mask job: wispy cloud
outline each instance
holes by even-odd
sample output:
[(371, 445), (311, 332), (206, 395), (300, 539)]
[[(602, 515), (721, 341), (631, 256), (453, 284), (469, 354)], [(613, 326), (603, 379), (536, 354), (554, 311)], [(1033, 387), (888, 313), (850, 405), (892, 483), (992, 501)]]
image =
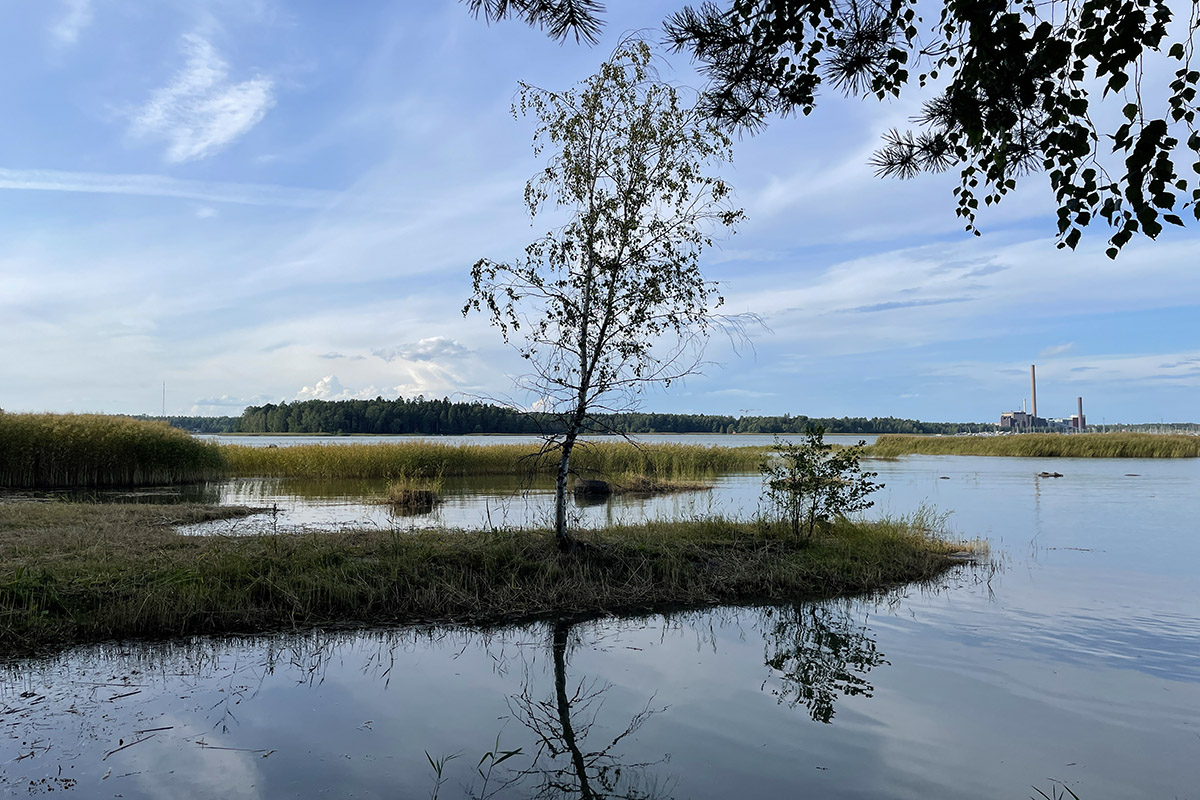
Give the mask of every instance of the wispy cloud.
[(272, 95), (274, 81), (262, 75), (239, 83), (229, 82), (229, 67), (207, 40), (196, 34), (183, 36), (183, 49), (188, 64), (164, 87), (154, 92), (150, 99), (134, 116), (131, 133), (142, 137), (164, 139), (168, 142), (167, 161), (179, 163), (211, 156), (254, 127), (274, 103)]
[(215, 409), (220, 409), (224, 414), (226, 409), (236, 408), (241, 409), (251, 405), (262, 404), (271, 400), (270, 396), (259, 394), (248, 397), (233, 396), (225, 394), (218, 397), (203, 397), (195, 400), (192, 409), (192, 413), (209, 412)]
[(389, 348), (377, 348), (372, 350), (372, 354), (388, 362), (400, 359), (408, 361), (433, 361), (448, 358), (454, 358), (469, 354), (471, 350), (456, 340), (440, 336), (420, 339), (418, 342)]
[(974, 298), (968, 297), (953, 298), (930, 299), (906, 301), (892, 301), (856, 307), (846, 310), (853, 313), (864, 313), (940, 305), (968, 302)]
[(344, 354), (337, 352), (333, 352), (331, 351), (318, 356), (319, 358), (331, 360), (342, 359), (347, 358)]
[(1051, 357), (1064, 354), (1074, 348), (1075, 344), (1074, 342), (1069, 342), (1048, 347), (1039, 352), (1039, 357)]
[(218, 203), (305, 208), (323, 208), (332, 203), (336, 195), (328, 191), (258, 184), (245, 184), (183, 180), (154, 175), (68, 172), (51, 170), (17, 170), (0, 168), (0, 189), (8, 189), (169, 197)]
[(93, 17), (92, 0), (62, 0), (63, 14), (52, 26), (50, 30), (51, 35), (56, 43), (62, 46), (67, 47), (74, 45), (78, 40), (81, 33), (91, 24)]
[(740, 397), (756, 399), (776, 396), (776, 392), (768, 392), (734, 388), (709, 391), (710, 395), (717, 396)]

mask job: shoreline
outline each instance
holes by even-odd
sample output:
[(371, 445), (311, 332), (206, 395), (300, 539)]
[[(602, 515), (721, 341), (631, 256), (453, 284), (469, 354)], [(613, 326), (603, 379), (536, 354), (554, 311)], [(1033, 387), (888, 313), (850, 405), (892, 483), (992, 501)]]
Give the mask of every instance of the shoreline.
[(1200, 457), (1200, 437), (1186, 434), (1112, 433), (1063, 434), (1059, 433), (1021, 433), (995, 436), (952, 436), (932, 437), (885, 434), (864, 449), (863, 456), (869, 458), (895, 458), (907, 455), (942, 455), (1041, 458), (1146, 458), (1163, 459)]
[(880, 592), (902, 584), (931, 580), (964, 561), (951, 556), (969, 547), (928, 535), (921, 520), (840, 523), (806, 544), (753, 524), (714, 518), (579, 531), (580, 551), (560, 555), (548, 531), (385, 531), (201, 537), (179, 535), (174, 525), (253, 514), (255, 509), (193, 505), (98, 506), (89, 504), (28, 502), (0, 504), (0, 649), (14, 657), (104, 640), (263, 632), (323, 627), (422, 624), (496, 625), (549, 617), (645, 612), (678, 608), (783, 603)]

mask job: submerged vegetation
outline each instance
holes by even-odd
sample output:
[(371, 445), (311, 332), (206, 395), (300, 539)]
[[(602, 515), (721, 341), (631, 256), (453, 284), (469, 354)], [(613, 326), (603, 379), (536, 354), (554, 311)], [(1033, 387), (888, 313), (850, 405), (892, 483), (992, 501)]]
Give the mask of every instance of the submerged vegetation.
[(0, 414), (0, 488), (137, 486), (176, 483), (217, 478), (225, 474), (225, 461), (217, 445), (203, 442), (182, 431), (161, 423), (116, 416), (56, 414)]
[(1129, 433), (1035, 434), (978, 437), (965, 436), (951, 437), (924, 437), (893, 435), (882, 436), (864, 452), (869, 456), (887, 458), (913, 454), (1037, 457), (1132, 458), (1179, 458), (1200, 457), (1200, 436)]
[(571, 554), (561, 554), (546, 531), (498, 530), (470, 534), (454, 531), (403, 533), (377, 530), (328, 533), (207, 537), (179, 535), (170, 525), (248, 513), (244, 509), (22, 502), (0, 504), (0, 648), (8, 652), (103, 638), (260, 630), (345, 623), (394, 622), (498, 622), (553, 614), (582, 614), (728, 603), (779, 602), (872, 591), (900, 583), (933, 578), (953, 563), (948, 554), (959, 548), (926, 533), (922, 521), (855, 523), (841, 521), (806, 545), (775, 536), (758, 524), (717, 519), (658, 523), (578, 532), (583, 545)]

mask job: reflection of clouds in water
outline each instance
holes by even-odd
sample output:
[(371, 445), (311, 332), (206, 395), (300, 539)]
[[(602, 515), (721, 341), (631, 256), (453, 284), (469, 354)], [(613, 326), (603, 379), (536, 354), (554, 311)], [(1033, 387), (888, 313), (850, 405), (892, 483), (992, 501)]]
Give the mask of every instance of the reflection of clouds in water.
[[(156, 727), (174, 726), (173, 731), (163, 732), (176, 737), (175, 746), (159, 747), (157, 751), (131, 748), (132, 756), (120, 771), (137, 773), (130, 777), (148, 797), (178, 800), (207, 800), (211, 798), (222, 798), (226, 800), (256, 800), (263, 797), (263, 775), (259, 767), (263, 754), (230, 750), (218, 750), (199, 746), (196, 742), (203, 741), (212, 747), (225, 744), (218, 734), (197, 729), (185, 718), (171, 714), (163, 716)], [(179, 739), (181, 731), (187, 738)]]
[[(211, 485), (221, 504), (272, 508), (276, 511), (235, 520), (219, 520), (180, 527), (181, 533), (201, 535), (246, 535), (262, 531), (293, 532), (355, 528), (401, 530), (447, 527), (456, 529), (541, 528), (553, 526), (554, 494), (550, 480), (497, 479), (489, 476), (477, 479), (447, 479), (440, 500), (426, 513), (397, 515), (390, 505), (379, 502), (386, 495), (387, 480), (333, 480), (321, 482), (272, 478), (239, 478)], [(613, 494), (594, 504), (574, 497), (567, 503), (572, 525), (587, 527), (639, 524), (648, 521), (688, 519), (713, 514), (742, 519), (755, 514), (762, 479), (756, 474), (712, 477), (713, 489), (653, 494)]]

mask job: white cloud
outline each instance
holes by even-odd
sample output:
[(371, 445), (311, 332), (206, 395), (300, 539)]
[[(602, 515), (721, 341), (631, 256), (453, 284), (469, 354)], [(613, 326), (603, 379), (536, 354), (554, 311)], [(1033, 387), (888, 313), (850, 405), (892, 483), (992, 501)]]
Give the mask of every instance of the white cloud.
[(333, 192), (309, 189), (258, 184), (246, 184), (184, 180), (152, 175), (72, 172), (49, 170), (19, 170), (0, 168), (0, 189), (5, 189), (169, 197), (219, 203), (302, 208), (323, 208), (332, 203), (336, 196)]
[(90, 25), (93, 19), (92, 0), (63, 0), (63, 16), (51, 27), (50, 32), (55, 41), (60, 45), (66, 47), (72, 46), (77, 42), (82, 31)]
[(220, 416), (229, 415), (235, 411), (239, 412), (248, 406), (257, 405), (277, 401), (277, 398), (262, 394), (245, 397), (234, 396), (226, 394), (218, 397), (203, 397), (196, 399), (188, 413), (195, 415), (216, 415)]
[(471, 353), (470, 349), (456, 340), (440, 336), (420, 339), (418, 342), (389, 348), (377, 348), (372, 350), (372, 354), (390, 363), (398, 358), (408, 361), (433, 361), (442, 359), (459, 357)]
[(1063, 354), (1071, 350), (1074, 346), (1074, 342), (1070, 342), (1044, 348), (1039, 354), (1040, 357), (1051, 357)]
[(335, 375), (329, 375), (320, 379), (312, 386), (304, 386), (294, 397), (295, 402), (315, 399), (326, 400), (371, 399), (382, 394), (374, 385), (361, 390), (356, 390), (344, 387)]
[(262, 75), (240, 83), (229, 82), (229, 66), (216, 52), (210, 42), (195, 33), (183, 36), (183, 50), (187, 57), (187, 64), (168, 85), (154, 92), (150, 99), (134, 116), (131, 132), (137, 136), (164, 139), (168, 142), (167, 161), (179, 163), (210, 156), (253, 128), (274, 103), (272, 93), (274, 81)]

